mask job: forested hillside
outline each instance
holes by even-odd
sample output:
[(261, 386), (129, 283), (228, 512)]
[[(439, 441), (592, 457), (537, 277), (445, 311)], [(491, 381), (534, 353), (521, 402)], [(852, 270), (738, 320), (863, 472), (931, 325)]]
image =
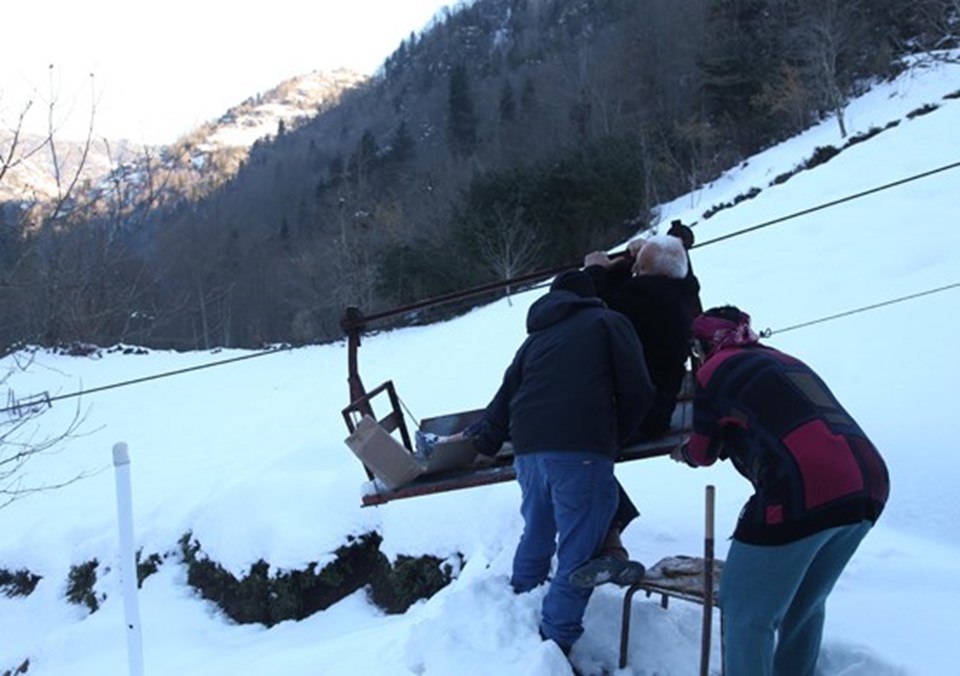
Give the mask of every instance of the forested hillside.
[(845, 141), (843, 104), (870, 82), (897, 73), (903, 56), (957, 45), (959, 0), (478, 0), (411, 36), (387, 57), (378, 75), (353, 88), (309, 120), (256, 145), (235, 176), (200, 191), (184, 186), (178, 199), (156, 200), (140, 191), (129, 197), (120, 178), (115, 194), (141, 200), (137, 218), (126, 218), (120, 197), (97, 210), (60, 208), (29, 229), (8, 204), (0, 233), (0, 349), (21, 343), (124, 342), (182, 349), (325, 341), (340, 337), (339, 318), (348, 304), (372, 311), (544, 267), (578, 263), (587, 250), (609, 247), (658, 221), (657, 204), (694, 189), (758, 150), (832, 115), (837, 121), (838, 145)]

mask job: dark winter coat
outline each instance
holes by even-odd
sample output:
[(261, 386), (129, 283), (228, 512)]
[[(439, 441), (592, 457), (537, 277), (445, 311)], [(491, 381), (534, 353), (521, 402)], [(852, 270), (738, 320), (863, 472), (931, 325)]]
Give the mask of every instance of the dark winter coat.
[(751, 482), (755, 491), (742, 512), (733, 537), (747, 543), (765, 545), (784, 544), (832, 527), (878, 519), (889, 494), (888, 470), (878, 451), (817, 374), (801, 361), (771, 348), (755, 344), (751, 346), (724, 348), (711, 355), (698, 371), (694, 405), (694, 433), (683, 454), (688, 463), (697, 466), (710, 465), (718, 459), (729, 458), (739, 472)]
[(679, 279), (658, 275), (632, 276), (626, 265), (605, 269), (600, 266), (589, 266), (585, 271), (593, 280), (599, 296), (609, 308), (622, 314), (630, 320), (642, 344), (647, 368), (656, 391), (655, 400), (643, 423), (641, 438), (651, 438), (662, 435), (669, 429), (671, 417), (684, 379), (692, 334), (692, 308), (698, 299), (699, 283), (693, 276)]
[(607, 309), (598, 298), (583, 298), (568, 291), (552, 291), (536, 301), (529, 310), (527, 321), (528, 336), (507, 369), (501, 386), (487, 409), (477, 437), (478, 451), (494, 455), (506, 439), (510, 438), (516, 455), (548, 451), (588, 451), (614, 458), (627, 440), (635, 434), (653, 398), (653, 389), (643, 361), (643, 349), (634, 331), (624, 317)]

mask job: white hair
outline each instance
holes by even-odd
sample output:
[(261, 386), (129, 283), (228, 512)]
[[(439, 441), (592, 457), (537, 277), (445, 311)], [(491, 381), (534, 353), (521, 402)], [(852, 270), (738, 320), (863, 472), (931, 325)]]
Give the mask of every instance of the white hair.
[(636, 268), (637, 274), (644, 275), (663, 275), (670, 278), (681, 279), (687, 276), (689, 268), (687, 254), (680, 239), (671, 235), (662, 234), (649, 237), (641, 248), (637, 255)]

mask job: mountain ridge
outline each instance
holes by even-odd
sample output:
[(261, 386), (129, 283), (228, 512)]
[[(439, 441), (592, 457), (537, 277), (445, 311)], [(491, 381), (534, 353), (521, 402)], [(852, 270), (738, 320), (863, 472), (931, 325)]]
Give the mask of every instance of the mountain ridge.
[[(17, 139), (19, 151), (11, 154), (14, 159), (0, 183), (0, 201), (31, 203), (56, 199), (62, 188), (58, 192), (57, 175), (62, 182), (78, 174), (81, 184), (93, 189), (115, 172), (130, 174), (148, 157), (161, 157), (169, 168), (196, 172), (198, 182), (212, 155), (221, 157), (213, 163), (221, 181), (235, 174), (255, 143), (266, 141), (284, 130), (290, 130), (337, 101), (344, 91), (366, 80), (367, 76), (342, 68), (327, 71), (315, 70), (283, 80), (265, 92), (255, 94), (228, 109), (218, 118), (201, 124), (167, 144), (138, 144), (128, 139), (107, 137), (91, 134), (89, 140), (62, 138), (55, 133), (48, 135), (22, 132)], [(10, 155), (13, 136), (0, 140), (0, 154), (6, 157)]]

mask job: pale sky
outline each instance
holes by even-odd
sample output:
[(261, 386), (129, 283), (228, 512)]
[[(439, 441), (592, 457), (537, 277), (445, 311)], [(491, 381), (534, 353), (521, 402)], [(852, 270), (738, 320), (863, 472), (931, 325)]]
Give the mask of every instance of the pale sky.
[(52, 81), (57, 100), (57, 118), (65, 119), (64, 136), (82, 137), (88, 127), (93, 93), (96, 98), (95, 130), (98, 136), (125, 137), (137, 142), (167, 143), (205, 121), (216, 118), (233, 105), (290, 77), (312, 71), (344, 67), (366, 73), (373, 72), (411, 31), (419, 32), (442, 7), (460, 4), (454, 0), (273, 0), (268, 3), (229, 3), (218, 0), (169, 0), (147, 3), (132, 0), (35, 0), (7, 4), (3, 12), (5, 29), (0, 41), (5, 56), (0, 63), (0, 126), (7, 131), (27, 101), (34, 102), (25, 124), (31, 129), (45, 129)]

